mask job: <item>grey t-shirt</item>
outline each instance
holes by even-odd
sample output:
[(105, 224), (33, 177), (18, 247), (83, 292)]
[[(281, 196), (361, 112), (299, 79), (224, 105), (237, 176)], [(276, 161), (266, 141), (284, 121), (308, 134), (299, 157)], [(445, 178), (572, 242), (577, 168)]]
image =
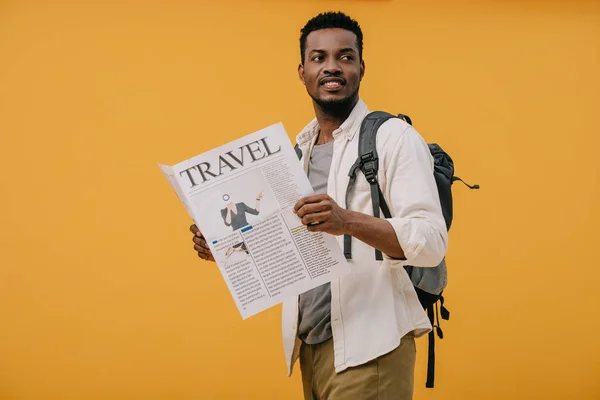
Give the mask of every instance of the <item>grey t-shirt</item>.
[[(324, 342), (332, 337), (331, 322), (331, 297), (330, 284), (327, 283), (304, 293), (299, 296), (299, 322), (298, 335), (301, 340), (308, 344), (316, 344)], [(311, 184), (316, 194), (327, 194), (327, 183), (332, 157), (334, 140), (322, 145), (315, 145), (312, 151), (309, 164), (308, 177)]]

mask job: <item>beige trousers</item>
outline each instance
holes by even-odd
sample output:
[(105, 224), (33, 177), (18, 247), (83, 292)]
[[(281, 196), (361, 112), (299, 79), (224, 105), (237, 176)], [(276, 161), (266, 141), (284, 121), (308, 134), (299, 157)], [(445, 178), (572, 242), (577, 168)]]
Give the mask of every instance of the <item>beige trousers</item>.
[(386, 400), (390, 399), (399, 400), (411, 400), (413, 395), (414, 381), (414, 369), (416, 357), (415, 336), (407, 335), (402, 339), (399, 347), (392, 351), (365, 364), (347, 369), (339, 374), (335, 373), (334, 364), (333, 339), (317, 345), (309, 345), (302, 343), (300, 351), (300, 363), (305, 400)]

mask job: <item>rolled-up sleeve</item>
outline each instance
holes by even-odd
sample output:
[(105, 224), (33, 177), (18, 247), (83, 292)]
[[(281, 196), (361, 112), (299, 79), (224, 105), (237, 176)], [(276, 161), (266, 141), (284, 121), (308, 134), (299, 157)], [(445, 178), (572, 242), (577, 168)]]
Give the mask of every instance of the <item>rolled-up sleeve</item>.
[(386, 146), (381, 150), (388, 152), (383, 160), (387, 164), (385, 170), (385, 183), (384, 194), (389, 206), (392, 217), (387, 219), (394, 229), (399, 243), (407, 259), (393, 265), (400, 266), (409, 265), (423, 267), (436, 267), (446, 255), (448, 235), (440, 204), (438, 192), (433, 172), (433, 160), (427, 144), (415, 129), (397, 120), (391, 120), (382, 125), (381, 129), (393, 130), (387, 137), (395, 136), (397, 140), (393, 149)]

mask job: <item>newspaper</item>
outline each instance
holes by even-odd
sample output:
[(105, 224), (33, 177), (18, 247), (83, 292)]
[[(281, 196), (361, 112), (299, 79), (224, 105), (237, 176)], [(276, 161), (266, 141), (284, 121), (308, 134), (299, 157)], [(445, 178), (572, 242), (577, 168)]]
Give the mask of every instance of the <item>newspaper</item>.
[(331, 235), (318, 232), (309, 232), (293, 211), (293, 207), (300, 198), (314, 193), (282, 124), (278, 123), (173, 166), (159, 165), (178, 197), (204, 236), (241, 315), (245, 319), (281, 302), (287, 297), (300, 294), (350, 272), (337, 240)]

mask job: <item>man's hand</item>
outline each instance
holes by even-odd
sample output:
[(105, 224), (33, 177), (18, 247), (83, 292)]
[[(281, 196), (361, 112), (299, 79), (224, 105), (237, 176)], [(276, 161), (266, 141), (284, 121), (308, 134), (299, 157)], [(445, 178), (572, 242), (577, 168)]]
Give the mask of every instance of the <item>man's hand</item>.
[(195, 224), (190, 226), (190, 231), (194, 234), (193, 238), (194, 246), (195, 251), (197, 251), (199, 257), (205, 260), (212, 261), (214, 262), (215, 260), (204, 237)]
[(312, 232), (322, 231), (334, 235), (340, 235), (348, 233), (348, 226), (352, 212), (341, 208), (332, 198), (325, 194), (322, 194), (305, 197), (299, 200), (294, 207), (294, 211), (301, 220), (304, 225), (307, 225), (307, 229)]

